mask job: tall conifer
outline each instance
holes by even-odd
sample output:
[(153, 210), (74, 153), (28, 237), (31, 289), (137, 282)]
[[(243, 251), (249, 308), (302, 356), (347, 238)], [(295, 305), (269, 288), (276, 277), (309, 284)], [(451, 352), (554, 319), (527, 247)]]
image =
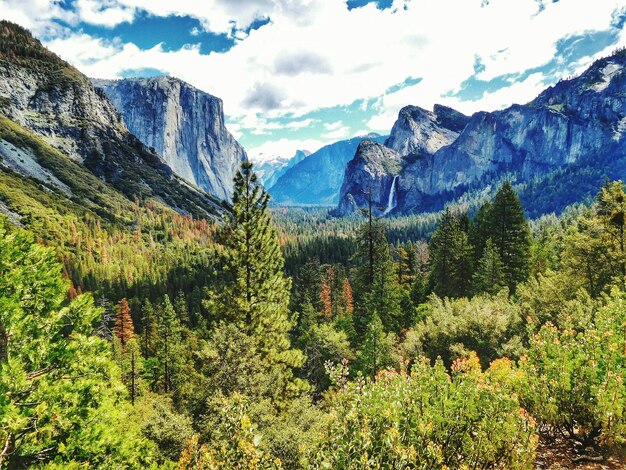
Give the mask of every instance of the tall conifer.
[(293, 326), (288, 310), (291, 281), (283, 275), (284, 260), (279, 246), (277, 233), (272, 224), (268, 209), (269, 195), (258, 182), (251, 163), (246, 160), (234, 179), (235, 186), (232, 204), (228, 206), (227, 223), (221, 234), (225, 248), (224, 265), (225, 283), (213, 292), (211, 299), (215, 312), (227, 322), (235, 325), (243, 333), (252, 338), (262, 361), (279, 376), (284, 384), (276, 384), (276, 388), (302, 389), (300, 382), (293, 379), (292, 368), (301, 366), (304, 360), (302, 352), (291, 347), (289, 332)]
[(521, 202), (509, 182), (505, 182), (495, 195), (490, 213), (490, 235), (503, 264), (505, 282), (511, 292), (515, 291), (517, 284), (526, 280), (530, 273), (530, 250), (531, 244), (529, 224), (525, 217)]

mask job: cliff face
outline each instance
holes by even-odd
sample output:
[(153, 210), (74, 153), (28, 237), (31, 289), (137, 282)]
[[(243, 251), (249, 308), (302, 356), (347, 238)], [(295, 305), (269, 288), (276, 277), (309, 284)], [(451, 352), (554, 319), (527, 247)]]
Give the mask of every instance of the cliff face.
[[(407, 161), (428, 156), (455, 141), (470, 119), (455, 110), (437, 104), (431, 112), (416, 106), (407, 106), (402, 109), (384, 145), (368, 143), (360, 145), (355, 155), (346, 168), (338, 207), (335, 212), (338, 215), (346, 215), (369, 203), (366, 194), (371, 189), (371, 198), (377, 213), (383, 215), (398, 211), (399, 200), (403, 169)], [(407, 160), (401, 157), (407, 155)]]
[(8, 22), (0, 22), (0, 113), (21, 126), (41, 137), (49, 144), (102, 179), (110, 183), (131, 199), (157, 197), (181, 212), (202, 215), (216, 214), (220, 210), (214, 201), (205, 194), (190, 187), (173, 175), (171, 170), (157, 154), (147, 148), (133, 135), (129, 132), (115, 108), (102, 92), (94, 88), (87, 77), (46, 49), (27, 30)]
[(286, 171), (269, 190), (274, 202), (279, 204), (332, 205), (339, 203), (340, 192), (347, 163), (354, 157), (357, 148), (364, 138), (383, 143), (385, 137), (374, 134), (364, 137), (358, 137), (333, 143), (323, 147)]
[(452, 109), (437, 104), (431, 112), (416, 106), (406, 106), (400, 111), (397, 119), (385, 144), (388, 147), (403, 155), (414, 154), (432, 154), (441, 148), (454, 142), (469, 120), (468, 117)]
[(396, 206), (397, 196), (396, 192), (397, 186), (397, 175), (401, 172), (402, 160), (401, 154), (374, 141), (364, 140), (360, 144), (353, 159), (346, 166), (344, 182), (341, 188), (341, 198), (335, 213), (339, 215), (347, 215), (357, 210), (368, 206), (370, 196), (374, 211), (377, 215), (389, 214)]
[(141, 79), (126, 79), (113, 81), (93, 80), (94, 85), (105, 93), (119, 111), (126, 126), (146, 145), (156, 150), (176, 174), (218, 198), (230, 200), (233, 190), (233, 178), (241, 162), (246, 159), (246, 152), (225, 127), (222, 101), (187, 84), (179, 79), (168, 77), (156, 77)]
[[(436, 210), (469, 191), (480, 191), (497, 181), (507, 178), (519, 184), (522, 197), (527, 199), (530, 213), (563, 209), (564, 204), (580, 200), (597, 190), (597, 185), (589, 184), (591, 178), (601, 184), (603, 177), (624, 178), (626, 174), (626, 53), (618, 52), (612, 56), (598, 61), (579, 77), (558, 83), (526, 105), (514, 105), (504, 110), (490, 113), (480, 112), (467, 119), (446, 108), (444, 114), (451, 119), (442, 130), (436, 108), (432, 114), (414, 106), (403, 109), (386, 144), (402, 153), (402, 166), (397, 182), (397, 206), (394, 213), (411, 213)], [(543, 201), (539, 210), (529, 194), (539, 195), (539, 188), (552, 191), (554, 202)], [(344, 184), (356, 189), (352, 173), (359, 170), (352, 163), (346, 172)], [(565, 185), (573, 183), (579, 186), (574, 188)], [(574, 199), (564, 193), (577, 194)]]

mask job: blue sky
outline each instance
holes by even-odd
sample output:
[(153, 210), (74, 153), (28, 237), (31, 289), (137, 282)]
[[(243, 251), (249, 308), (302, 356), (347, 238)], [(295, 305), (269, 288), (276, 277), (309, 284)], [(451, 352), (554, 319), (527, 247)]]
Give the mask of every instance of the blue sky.
[(0, 0), (0, 16), (30, 28), (45, 44), (88, 75), (103, 78), (167, 75), (178, 77), (223, 100), (228, 126), (253, 157), (290, 156), (297, 149), (315, 150), (323, 144), (369, 132), (388, 133), (401, 107), (410, 104), (429, 108), (439, 102), (469, 114), (481, 110), (492, 110), (533, 99), (542, 89), (587, 67), (594, 60), (626, 45), (626, 0), (594, 0), (592, 8), (588, 0), (139, 0)]

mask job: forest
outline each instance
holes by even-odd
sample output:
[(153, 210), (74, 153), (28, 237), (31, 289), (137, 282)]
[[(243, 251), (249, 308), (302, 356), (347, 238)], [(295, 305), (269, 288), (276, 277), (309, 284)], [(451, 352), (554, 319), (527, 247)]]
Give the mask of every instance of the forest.
[[(129, 201), (103, 191), (99, 203), (63, 205), (39, 186), (0, 174), (1, 200), (25, 207), (20, 224), (0, 215), (0, 467), (13, 468), (351, 469), (402, 468), (439, 469), (534, 468), (544, 449), (557, 443), (571, 450), (572, 460), (601, 460), (621, 453), (626, 439), (626, 191), (623, 181), (605, 181), (594, 202), (530, 220), (512, 184), (503, 182), (493, 197), (473, 206), (451, 205), (441, 213), (392, 218), (374, 218), (371, 209), (354, 218), (333, 219), (322, 209), (270, 209), (270, 197), (258, 182), (252, 165), (246, 161), (236, 175), (233, 201), (225, 206), (223, 223), (180, 215), (151, 199)], [(85, 201), (94, 197), (85, 186)]]

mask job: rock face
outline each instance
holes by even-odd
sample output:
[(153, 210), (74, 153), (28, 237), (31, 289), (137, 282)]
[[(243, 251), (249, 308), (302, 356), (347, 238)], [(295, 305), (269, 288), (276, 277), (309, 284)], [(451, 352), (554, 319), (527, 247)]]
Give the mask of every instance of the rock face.
[(468, 117), (450, 108), (435, 104), (433, 111), (428, 111), (416, 106), (407, 106), (400, 110), (397, 120), (393, 127), (389, 137), (385, 143), (386, 146), (403, 155), (414, 154), (432, 154), (441, 148), (454, 142), (469, 120)]
[[(202, 215), (216, 214), (220, 210), (214, 200), (175, 177), (159, 155), (145, 147), (126, 127), (114, 106), (101, 91), (94, 88), (87, 77), (48, 50), (25, 29), (3, 20), (0, 24), (0, 113), (16, 123), (41, 137), (49, 144), (102, 179), (110, 183), (131, 199), (156, 197), (183, 213)], [(20, 172), (38, 171), (34, 166), (25, 161)]]
[(266, 161), (260, 162), (255, 165), (254, 169), (262, 184), (267, 188), (271, 188), (283, 174), (284, 174), (291, 168), (303, 160), (311, 154), (311, 152), (304, 150), (297, 150), (295, 154), (290, 158), (277, 157)]
[(341, 189), (341, 200), (335, 212), (338, 215), (346, 215), (362, 207), (368, 207), (370, 196), (373, 203), (374, 212), (379, 215), (391, 212), (394, 207), (394, 201), (396, 201), (397, 177), (401, 170), (402, 164), (402, 158), (400, 154), (375, 141), (363, 140), (360, 144), (353, 159), (349, 162), (345, 174), (350, 176), (345, 179)]
[(269, 190), (275, 203), (286, 205), (334, 205), (338, 203), (340, 191), (347, 163), (354, 157), (355, 152), (361, 141), (365, 138), (382, 143), (386, 138), (374, 133), (364, 137), (358, 137), (334, 143), (323, 147), (286, 171)]
[(203, 92), (178, 79), (169, 77), (114, 80), (93, 80), (94, 85), (103, 91), (119, 111), (126, 126), (146, 145), (153, 148), (161, 155), (176, 174), (218, 198), (230, 200), (233, 190), (233, 178), (239, 166), (247, 157), (244, 149), (227, 130), (224, 123), (223, 105), (220, 99)]
[[(432, 114), (411, 106), (401, 111), (387, 144), (402, 154), (402, 166), (397, 183), (397, 206), (393, 213), (410, 213), (439, 210), (447, 203), (469, 192), (480, 191), (506, 178), (518, 184), (522, 199), (531, 215), (562, 210), (566, 204), (578, 201), (595, 192), (606, 177), (624, 179), (626, 172), (626, 52), (619, 52), (610, 57), (597, 61), (579, 77), (558, 83), (526, 105), (514, 105), (504, 110), (491, 113), (479, 112), (470, 118), (460, 117), (454, 111), (440, 107), (453, 123), (447, 122), (443, 130), (439, 127), (446, 119), (436, 119), (441, 112), (436, 107)], [(358, 167), (350, 162), (343, 186), (357, 192)], [(380, 204), (385, 198), (375, 200)]]
[[(368, 204), (366, 193), (371, 186), (372, 201), (378, 215), (385, 215), (396, 211), (398, 206), (402, 179), (399, 175), (408, 159), (414, 159), (431, 155), (443, 147), (450, 144), (456, 140), (470, 118), (450, 108), (436, 104), (432, 112), (416, 106), (407, 106), (402, 108), (389, 136), (385, 141), (385, 146), (369, 143), (360, 146), (353, 159), (346, 168), (338, 206), (334, 213), (338, 215), (347, 215)], [(402, 159), (403, 154), (407, 159)]]

